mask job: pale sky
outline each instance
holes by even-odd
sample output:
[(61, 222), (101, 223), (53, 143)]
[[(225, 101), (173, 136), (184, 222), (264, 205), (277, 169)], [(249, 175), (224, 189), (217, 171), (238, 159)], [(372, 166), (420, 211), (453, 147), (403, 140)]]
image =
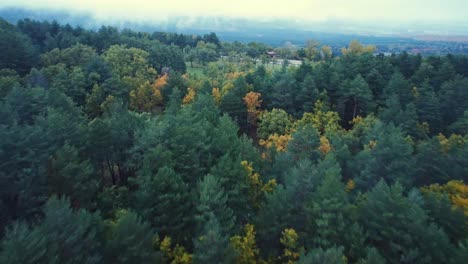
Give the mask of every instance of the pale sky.
[(0, 7), (27, 7), (47, 9), (65, 9), (73, 11), (90, 11), (98, 18), (159, 19), (174, 15), (190, 15), (197, 16), (201, 15), (250, 18), (288, 18), (313, 21), (322, 21), (334, 19), (359, 21), (394, 22), (405, 23), (413, 21), (431, 23), (437, 23), (441, 22), (454, 24), (461, 23), (468, 23), (468, 0), (283, 0), (279, 1), (275, 0), (133, 0), (129, 1), (115, 0), (0, 0)]

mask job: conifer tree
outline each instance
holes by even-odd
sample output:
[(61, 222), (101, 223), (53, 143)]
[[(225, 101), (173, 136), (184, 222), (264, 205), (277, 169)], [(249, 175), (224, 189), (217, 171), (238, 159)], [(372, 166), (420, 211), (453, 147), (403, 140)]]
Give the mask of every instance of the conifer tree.
[(223, 233), (229, 235), (233, 229), (235, 221), (232, 209), (227, 206), (227, 201), (228, 197), (217, 178), (212, 175), (208, 174), (198, 183), (198, 192), (199, 198), (197, 206), (197, 212), (196, 219), (199, 226), (201, 229), (210, 219), (212, 213), (222, 228)]
[(163, 167), (154, 175), (148, 174), (140, 175), (137, 180), (138, 190), (135, 194), (135, 208), (144, 218), (149, 220), (152, 226), (158, 233), (162, 237), (169, 236), (180, 242), (186, 241), (191, 238), (192, 233), (193, 215), (191, 201), (191, 197), (186, 184), (182, 180), (181, 176), (173, 171), (171, 168)]

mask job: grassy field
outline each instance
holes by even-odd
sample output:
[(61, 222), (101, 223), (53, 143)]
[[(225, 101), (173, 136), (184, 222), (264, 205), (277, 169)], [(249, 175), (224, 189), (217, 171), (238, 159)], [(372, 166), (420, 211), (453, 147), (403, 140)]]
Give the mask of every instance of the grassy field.
[(204, 75), (203, 71), (206, 66), (204, 66), (200, 64), (194, 62), (192, 68), (191, 63), (187, 62), (186, 63), (186, 69), (187, 73), (193, 76), (202, 76)]

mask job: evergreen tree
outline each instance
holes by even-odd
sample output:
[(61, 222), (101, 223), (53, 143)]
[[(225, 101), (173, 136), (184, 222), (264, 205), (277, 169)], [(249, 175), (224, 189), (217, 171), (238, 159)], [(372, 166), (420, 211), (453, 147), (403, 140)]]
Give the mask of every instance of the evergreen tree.
[(333, 156), (326, 157), (333, 164), (336, 169), (329, 169), (324, 173), (310, 204), (305, 208), (307, 212), (307, 220), (306, 227), (309, 234), (313, 234), (312, 237), (306, 240), (307, 245), (311, 248), (328, 248), (334, 245), (341, 245), (345, 247), (345, 253), (348, 258), (356, 260), (364, 254), (362, 251), (366, 237), (360, 226), (353, 221), (351, 205), (348, 201), (348, 197), (345, 186), (341, 181), (341, 171)]
[(362, 259), (358, 261), (358, 264), (385, 264), (386, 262), (385, 260), (379, 253), (375, 248), (368, 248), (367, 251), (367, 255), (365, 259)]
[(438, 95), (440, 103), (440, 109), (442, 121), (445, 126), (455, 122), (458, 118), (462, 118), (464, 116), (464, 112), (468, 107), (468, 92), (466, 88), (468, 85), (468, 78), (463, 78), (460, 76), (456, 76), (453, 80), (447, 81), (443, 83)]
[(426, 81), (422, 85), (418, 91), (419, 95), (417, 99), (417, 104), (418, 114), (420, 122), (425, 122), (429, 125), (430, 131), (433, 135), (438, 132), (441, 131), (440, 125), (441, 125), (440, 107), (440, 103), (438, 98), (435, 93), (431, 85)]
[(320, 144), (320, 140), (319, 135), (316, 129), (311, 125), (309, 124), (298, 128), (296, 132), (292, 135), (292, 139), (288, 144), (288, 152), (292, 155), (295, 160), (308, 159), (312, 161), (316, 161), (320, 156), (319, 148)]
[(406, 80), (402, 74), (400, 72), (396, 71), (392, 76), (388, 83), (384, 88), (383, 93), (384, 98), (388, 98), (393, 95), (398, 95), (401, 106), (405, 106), (409, 103), (414, 101), (414, 97), (412, 93), (412, 88), (411, 90), (410, 82)]
[(219, 179), (220, 184), (227, 194), (227, 207), (232, 209), (234, 213), (234, 219), (236, 220), (236, 224), (243, 223), (251, 220), (252, 216), (252, 207), (248, 200), (248, 192), (249, 188), (244, 169), (241, 164), (241, 157), (232, 157), (228, 154), (226, 154), (220, 158), (217, 164), (212, 167), (210, 173), (212, 175), (217, 179)]
[(410, 187), (413, 182), (414, 168), (414, 161), (412, 156), (413, 150), (412, 146), (406, 140), (400, 130), (392, 125), (386, 125), (378, 121), (367, 134), (365, 138), (366, 143), (363, 150), (355, 156), (355, 160), (353, 164), (355, 175), (359, 175), (356, 180), (357, 186), (365, 189), (372, 188), (381, 178), (390, 183), (398, 181), (406, 187)]
[(49, 199), (44, 208), (45, 217), (42, 223), (37, 227), (40, 233), (45, 237), (46, 243), (46, 263), (100, 263), (102, 258), (101, 253), (101, 244), (99, 238), (100, 236), (99, 231), (100, 219), (96, 214), (92, 214), (86, 211), (82, 210), (74, 212), (70, 207), (68, 199), (59, 199), (53, 197)]
[(364, 115), (371, 112), (373, 107), (372, 101), (373, 97), (372, 93), (366, 81), (361, 75), (357, 75), (352, 81), (345, 81), (342, 85), (341, 90), (342, 96), (340, 105), (342, 116), (344, 116), (344, 121), (348, 121), (353, 119), (359, 115)]
[(227, 196), (224, 190), (221, 186), (219, 180), (212, 175), (208, 174), (199, 182), (198, 187), (199, 200), (197, 206), (197, 212), (196, 219), (199, 227), (203, 227), (210, 219), (210, 215), (213, 214), (216, 219), (220, 219), (219, 224), (222, 228), (223, 233), (229, 235), (233, 229), (235, 221), (234, 217), (233, 212), (227, 205)]
[(149, 263), (155, 260), (155, 253), (152, 245), (155, 234), (149, 224), (141, 219), (142, 218), (135, 213), (130, 211), (119, 211), (116, 220), (111, 220), (107, 222), (107, 238), (105, 248), (105, 255), (104, 259), (106, 263)]
[(0, 261), (1, 263), (8, 264), (25, 263), (23, 264), (46, 263), (46, 237), (37, 229), (31, 230), (25, 223), (16, 223), (7, 230), (6, 233), (1, 242)]
[(26, 74), (34, 64), (35, 58), (35, 53), (30, 38), (29, 38), (18, 31), (15, 27), (4, 20), (0, 18), (0, 49), (3, 51), (0, 56), (0, 68), (8, 68), (16, 70), (19, 74)]
[(242, 131), (246, 130), (248, 124), (247, 119), (248, 121), (248, 113), (243, 100), (244, 97), (247, 92), (246, 84), (244, 78), (240, 77), (241, 78), (236, 79), (234, 86), (223, 98), (220, 105), (220, 109), (224, 112), (228, 114), (239, 126)]
[(312, 264), (328, 263), (333, 264), (344, 264), (346, 263), (345, 258), (342, 252), (342, 248), (333, 247), (325, 250), (321, 248), (315, 249), (314, 249), (303, 255), (301, 255), (297, 263), (300, 264), (307, 264), (305, 263)]
[[(360, 206), (360, 216), (361, 222), (369, 236), (369, 243), (375, 246), (383, 256), (390, 263), (416, 263), (451, 262), (454, 258), (454, 246), (450, 243), (446, 234), (434, 224), (429, 222), (426, 212), (416, 203), (403, 195), (403, 188), (398, 184), (389, 187), (384, 181), (380, 181), (368, 194), (366, 199)], [(385, 233), (380, 231), (385, 229)]]
[(93, 167), (88, 160), (82, 160), (78, 155), (76, 148), (67, 144), (66, 144), (57, 151), (50, 163), (49, 179), (48, 180), (50, 192), (60, 195), (65, 195), (71, 198), (72, 205), (75, 207), (94, 208), (93, 204), (96, 198), (99, 186), (99, 183), (95, 176)]
[(228, 238), (222, 230), (223, 229), (213, 214), (208, 214), (208, 220), (204, 224), (201, 233), (194, 240), (194, 263), (234, 263), (234, 250), (230, 247)]
[(180, 175), (175, 173), (172, 169), (163, 166), (156, 175), (146, 174), (141, 175), (137, 178), (138, 190), (135, 194), (135, 208), (144, 218), (149, 220), (152, 225), (161, 237), (169, 236), (181, 242), (186, 241), (192, 237), (192, 231), (193, 217), (191, 197), (186, 184), (182, 180)]

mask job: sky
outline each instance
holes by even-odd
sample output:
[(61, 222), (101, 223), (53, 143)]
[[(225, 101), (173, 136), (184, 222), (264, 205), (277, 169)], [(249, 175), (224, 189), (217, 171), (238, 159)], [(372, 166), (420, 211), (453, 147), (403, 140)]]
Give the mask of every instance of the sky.
[(260, 19), (280, 18), (314, 22), (318, 21), (337, 20), (379, 23), (438, 23), (453, 24), (468, 23), (468, 0), (279, 0), (153, 0), (133, 0), (129, 1), (113, 0), (0, 0), (0, 7), (25, 7), (39, 9), (66, 9), (72, 11), (81, 11), (90, 12), (97, 18), (108, 18), (146, 20), (157, 20), (176, 15), (201, 16), (215, 16)]

